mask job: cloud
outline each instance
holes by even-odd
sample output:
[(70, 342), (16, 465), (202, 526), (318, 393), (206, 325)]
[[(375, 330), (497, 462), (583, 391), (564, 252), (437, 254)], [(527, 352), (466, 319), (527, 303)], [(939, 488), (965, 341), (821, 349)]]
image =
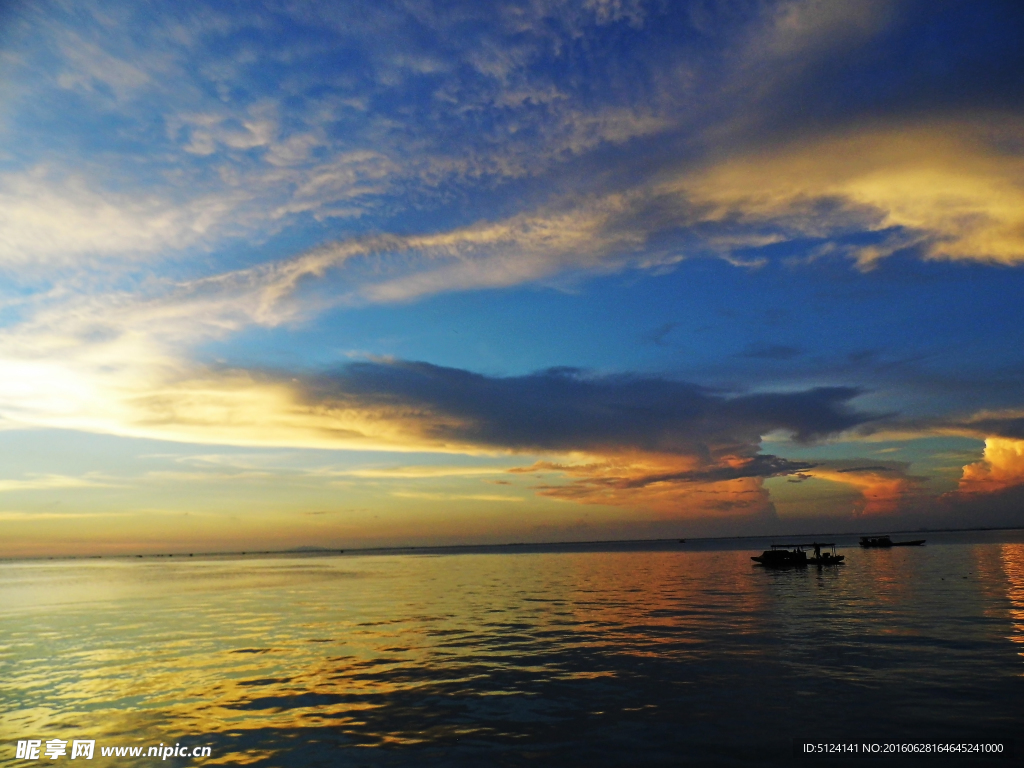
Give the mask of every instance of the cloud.
[(132, 517), (132, 513), (124, 512), (84, 512), (64, 513), (12, 511), (0, 511), (0, 520), (12, 522), (37, 522), (45, 520), (68, 520), (87, 519), (124, 518)]
[(371, 468), (347, 470), (329, 470), (325, 473), (315, 472), (320, 475), (352, 477), (368, 479), (421, 479), (459, 477), (472, 477), (496, 475), (506, 471), (502, 467), (431, 466), (402, 466), (387, 468)]
[(777, 429), (793, 433), (798, 440), (810, 441), (845, 430), (872, 418), (848, 407), (847, 403), (860, 392), (850, 388), (817, 388), (803, 392), (750, 394), (730, 396), (693, 385), (664, 379), (626, 376), (590, 376), (574, 369), (554, 369), (527, 376), (498, 378), (422, 363), (396, 361), (388, 363), (353, 363), (333, 374), (312, 378), (305, 386), (304, 399), (322, 409), (343, 409), (356, 402), (367, 408), (409, 416), (410, 429), (437, 443), (460, 443), (521, 451), (567, 451), (633, 448), (646, 451), (682, 453), (709, 458), (718, 453), (753, 454), (761, 435)]
[[(760, 435), (781, 429), (806, 442), (878, 424), (849, 406), (859, 389), (821, 388), (779, 393), (721, 392), (656, 377), (594, 376), (567, 370), (504, 378), (402, 361), (364, 363), (319, 376), (205, 367), (193, 361), (197, 346), (249, 328), (299, 325), (329, 307), (404, 302), (448, 292), (568, 281), (632, 268), (658, 274), (689, 258), (713, 256), (750, 270), (780, 252), (813, 258), (846, 257), (866, 271), (896, 253), (1013, 266), (1024, 264), (1024, 130), (1009, 92), (996, 95), (1002, 111), (963, 108), (992, 77), (970, 75), (968, 41), (955, 41), (928, 98), (917, 99), (898, 78), (878, 79), (870, 62), (899, 50), (901, 71), (916, 71), (934, 55), (904, 46), (900, 24), (930, 24), (950, 11), (882, 2), (839, 4), (822, 1), (679, 5), (613, 0), (492, 5), (474, 3), (250, 4), (230, 12), (202, 3), (183, 17), (171, 4), (115, 2), (78, 14), (59, 3), (36, 5), (5, 39), (3, 173), (0, 177), (0, 269), (32, 290), (10, 289), (0, 350), (0, 415), (14, 423), (219, 444), (517, 453), (552, 456), (543, 495), (589, 503), (644, 504), (667, 514), (681, 504), (724, 508), (731, 497), (768, 514), (762, 479), (778, 475), (818, 477), (863, 489), (866, 514), (884, 511), (916, 492), (913, 478), (888, 466), (805, 465), (759, 454)], [(990, 412), (971, 417), (889, 425), (912, 432), (1024, 440), (1020, 413)], [(1010, 481), (1016, 470), (997, 448), (964, 477), (979, 489)], [(754, 360), (791, 360), (802, 354), (794, 345), (761, 343), (740, 354)], [(836, 74), (846, 77), (838, 100), (821, 92)], [(651, 332), (651, 343), (665, 344), (672, 323)], [(938, 93), (950, 81), (967, 95)]]
[(198, 244), (236, 205), (226, 198), (199, 198), (184, 202), (170, 200), (156, 192), (117, 192), (101, 189), (80, 174), (68, 175), (40, 166), (25, 172), (0, 175), (0, 268), (25, 276), (41, 273), (49, 267), (89, 269), (102, 260), (125, 262)]
[[(172, 5), (151, 3), (144, 9), (117, 1), (77, 15), (54, 2), (28, 8), (9, 36), (11, 79), (0, 95), (13, 118), (4, 126), (13, 172), (0, 182), (0, 209), (11, 212), (0, 224), (9, 242), (0, 242), (0, 258), (26, 265), (41, 258), (73, 265), (78, 254), (115, 257), (199, 245), (211, 249), (233, 235), (257, 240), (309, 219), (352, 219), (383, 210), (406, 209), (449, 196), (452, 188), (535, 175), (601, 145), (622, 143), (663, 130), (669, 123), (649, 105), (614, 98), (584, 99), (559, 83), (547, 57), (565, 58), (564, 41), (610, 24), (630, 24), (644, 15), (622, 3), (598, 3), (588, 12), (540, 5), (520, 12), (397, 4), (373, 10), (254, 3), (230, 13), (201, 3), (183, 20)], [(57, 119), (66, 102), (76, 120)], [(503, 66), (484, 66), (489, 51)]]
[(815, 465), (804, 462), (788, 461), (775, 456), (759, 455), (750, 458), (722, 456), (712, 463), (691, 455), (624, 451), (595, 456), (585, 463), (559, 463), (543, 461), (508, 471), (540, 477), (562, 475), (569, 479), (568, 483), (536, 485), (539, 495), (564, 501), (642, 509), (673, 517), (696, 517), (708, 515), (717, 517), (758, 515), (774, 517), (774, 509), (767, 491), (760, 482), (767, 477), (790, 474)]
[(519, 497), (506, 496), (491, 494), (457, 494), (434, 492), (394, 491), (389, 495), (401, 498), (408, 498), (435, 501), (457, 501), (461, 500), (495, 502), (521, 502), (525, 500)]
[(1022, 522), (1021, 511), (1024, 507), (1024, 484), (1017, 484), (990, 491), (958, 492), (944, 494), (938, 500), (937, 509), (951, 527), (1004, 527), (1019, 528)]
[[(50, 339), (51, 349), (8, 349), (4, 367), (8, 374), (0, 388), (0, 413), (12, 422), (206, 443), (334, 447), (429, 447), (442, 450), (565, 451), (631, 448), (714, 457), (719, 454), (753, 455), (761, 435), (776, 430), (792, 432), (798, 440), (810, 441), (857, 426), (872, 418), (846, 406), (859, 390), (848, 388), (819, 388), (801, 392), (729, 396), (684, 383), (640, 377), (590, 377), (573, 370), (553, 370), (529, 376), (497, 378), (421, 363), (354, 363), (331, 374), (303, 378), (240, 370), (205, 370), (186, 365), (147, 346), (147, 340), (125, 335), (75, 351), (73, 339)], [(70, 359), (57, 359), (64, 350)]]
[[(865, 270), (898, 250), (919, 249), (926, 257), (1017, 264), (1024, 261), (1024, 161), (996, 147), (1024, 134), (1024, 128), (1004, 119), (988, 127), (960, 122), (865, 129), (790, 147), (771, 147), (699, 168), (683, 166), (671, 171), (675, 178), (650, 180), (619, 192), (557, 198), (532, 211), (433, 233), (365, 236), (325, 243), (289, 258), (195, 279), (176, 288), (174, 299), (184, 302), (193, 291), (244, 307), (254, 302), (264, 310), (249, 321), (274, 324), (308, 300), (314, 284), (344, 288), (322, 291), (313, 309), (335, 303), (397, 302), (450, 291), (508, 287), (567, 275), (609, 272), (629, 268), (657, 270), (694, 255), (712, 254), (742, 265), (762, 263), (737, 255), (762, 244), (801, 239), (838, 239), (867, 230), (882, 239), (872, 245), (828, 245), (830, 253), (847, 255)], [(49, 262), (94, 264), (98, 258), (130, 260), (149, 254), (162, 255), (257, 225), (268, 229), (262, 181), (253, 186), (239, 178), (238, 189), (176, 204), (155, 194), (105, 192), (77, 178), (58, 179), (44, 169), (0, 178), (0, 263), (30, 272)], [(321, 216), (359, 217), (365, 199), (394, 181), (394, 161), (373, 152), (344, 154), (302, 171), (280, 170), (265, 176), (270, 188), (293, 191), (271, 203), (269, 229), (283, 226), (286, 218), (306, 211)], [(783, 359), (797, 355), (795, 347), (772, 345), (749, 348), (747, 356)]]
[(802, 471), (802, 478), (814, 478), (850, 486), (860, 492), (861, 499), (854, 509), (854, 514), (866, 516), (892, 515), (902, 511), (919, 499), (923, 492), (921, 486), (926, 478), (908, 475), (909, 464), (899, 462), (869, 463), (857, 460), (820, 462)]
[(930, 514), (933, 507), (943, 521), (952, 527), (1019, 527), (1021, 523), (1021, 511), (1024, 507), (1024, 440), (999, 437), (990, 437), (985, 440), (984, 452), (980, 460), (964, 465), (957, 488), (938, 497), (929, 507)]
[(970, 418), (961, 420), (949, 419), (939, 422), (945, 428), (975, 436), (1000, 438), (1008, 438), (1012, 440), (1024, 440), (1024, 412), (1018, 409), (1012, 410), (994, 411), (986, 410), (973, 414)]
[[(569, 477), (570, 483), (545, 483), (537, 492), (551, 498), (649, 509), (668, 514), (685, 500), (685, 509), (724, 513), (732, 498), (737, 510), (771, 512), (761, 481), (767, 477), (807, 470), (812, 465), (759, 454), (761, 435), (786, 431), (802, 442), (838, 435), (873, 418), (848, 405), (860, 391), (848, 388), (820, 388), (784, 393), (729, 393), (656, 377), (587, 374), (573, 369), (555, 369), (524, 376), (494, 377), (416, 362), (388, 361), (353, 363), (332, 372), (312, 376), (238, 370), (186, 369), (145, 359), (135, 372), (109, 371), (104, 363), (73, 379), (49, 362), (0, 386), (0, 416), (18, 423), (205, 444), (547, 456), (565, 458), (535, 471)], [(325, 472), (361, 479), (416, 479), (494, 475), (500, 468), (413, 467)]]
[(864, 269), (897, 250), (918, 246), (927, 258), (978, 261), (1014, 265), (1024, 262), (1024, 156), (1009, 149), (1024, 136), (1024, 126), (1016, 118), (994, 114), (986, 120), (867, 125), (787, 146), (759, 147), (756, 153), (734, 157), (666, 184), (666, 191), (674, 192), (702, 210), (702, 221), (741, 230), (767, 227), (790, 238), (826, 238), (862, 230), (888, 234), (880, 245), (846, 247), (847, 252)]
[(991, 494), (1016, 486), (1024, 485), (1024, 440), (993, 437), (985, 439), (984, 453), (981, 460), (964, 466), (958, 490), (960, 494)]
[(32, 475), (29, 479), (0, 479), (0, 493), (39, 490), (45, 490), (75, 488), (104, 488), (117, 487), (93, 474), (75, 477), (71, 476), (51, 474)]
[[(532, 211), (443, 231), (416, 235), (364, 237), (327, 243), (274, 265), (212, 278), (226, 284), (247, 282), (265, 294), (288, 298), (303, 277), (345, 279), (347, 300), (373, 303), (403, 301), (450, 291), (507, 287), (574, 274), (602, 273), (630, 268), (658, 270), (692, 256), (715, 255), (739, 266), (756, 266), (764, 261), (738, 255), (768, 244), (808, 239), (827, 242), (828, 253), (847, 256), (864, 270), (900, 250), (916, 249), (927, 258), (969, 260), (1013, 265), (1024, 261), (1024, 159), (1006, 153), (996, 145), (1024, 135), (1024, 128), (1006, 119), (997, 126), (959, 123), (881, 126), (823, 138), (796, 146), (766, 147), (703, 167), (680, 166), (658, 178), (614, 193), (559, 197)], [(779, 359), (794, 358), (800, 350), (787, 345), (751, 346), (746, 356)], [(864, 232), (877, 234), (874, 245), (843, 244), (844, 238)]]
[[(900, 418), (896, 416), (885, 417), (858, 427), (850, 436), (876, 441), (883, 440), (907, 440), (925, 437), (944, 436), (966, 437), (984, 441), (989, 438), (1015, 440), (1024, 440), (1024, 413), (1018, 408), (1004, 409), (984, 409), (969, 415), (947, 415), (924, 418)], [(983, 383), (970, 381), (966, 384), (972, 390), (977, 389)]]
[(809, 59), (828, 53), (834, 54), (836, 49), (854, 46), (872, 38), (890, 22), (898, 5), (882, 0), (868, 0), (853, 4), (838, 4), (822, 0), (793, 0), (766, 6), (762, 25), (749, 45), (748, 56), (755, 61), (795, 59), (805, 62)]
[(574, 479), (569, 484), (543, 485), (535, 487), (539, 495), (563, 501), (582, 504), (612, 506), (648, 512), (675, 519), (749, 517), (756, 516), (770, 519), (775, 517), (775, 511), (769, 493), (759, 479), (751, 478), (692, 485), (665, 482), (636, 488), (622, 486), (620, 476), (596, 474)]
[[(384, 250), (357, 236), (345, 236), (277, 263), (277, 271), (320, 280), (346, 266), (341, 296), (360, 301), (403, 301), (444, 291), (493, 288), (625, 268), (661, 269), (694, 255), (715, 255), (742, 266), (764, 263), (745, 251), (803, 237), (835, 239), (864, 230), (884, 235), (874, 246), (833, 244), (865, 268), (899, 249), (918, 248), (927, 256), (1017, 264), (1021, 257), (1019, 126), (1012, 117), (920, 119), (915, 123), (889, 115), (856, 130), (804, 129), (791, 147), (771, 143), (750, 126), (733, 127), (737, 115), (760, 114), (792, 77), (822, 59), (843, 61), (850, 51), (876, 40), (903, 12), (890, 3), (775, 2), (736, 8), (705, 6), (674, 14), (664, 5), (618, 1), (577, 4), (553, 2), (514, 8), (394, 4), (370, 9), (253, 5), (233, 16), (206, 5), (184, 20), (169, 8), (114, 3), (105, 14), (40, 14), (18, 40), (21, 107), (45, 93), (71, 88), (81, 100), (74, 129), (47, 122), (47, 152), (21, 151), (31, 162), (0, 181), (0, 261), (26, 270), (47, 262), (68, 266), (218, 247), (234, 236), (254, 242), (309, 222), (366, 220), (392, 231), (400, 213), (467, 199), (515, 179), (538, 178), (538, 186), (504, 217), (477, 216), (476, 224), (441, 224), (435, 232), (397, 236)], [(642, 36), (648, 47), (626, 65), (618, 54), (624, 32)], [(610, 145), (624, 150), (596, 166), (580, 159)], [(62, 129), (99, 145), (83, 155)], [(657, 172), (636, 173), (636, 157), (649, 155)], [(556, 168), (568, 168), (572, 185), (553, 183)], [(106, 144), (111, 119), (118, 125), (118, 142)], [(350, 254), (326, 266), (329, 251)]]
[(152, 82), (149, 74), (125, 59), (112, 55), (93, 42), (84, 39), (75, 33), (68, 32), (61, 36), (60, 50), (68, 67), (57, 76), (57, 83), (61, 88), (70, 89), (80, 88), (92, 92), (98, 87), (114, 94), (117, 99), (124, 100)]
[(484, 450), (576, 456), (574, 463), (542, 462), (513, 470), (521, 474), (568, 477), (569, 483), (545, 483), (534, 487), (541, 496), (578, 503), (620, 506), (679, 516), (772, 513), (770, 500), (760, 481), (766, 477), (799, 471), (813, 465), (757, 454), (762, 434), (778, 429), (792, 432), (800, 440), (812, 440), (842, 431), (871, 417), (851, 411), (846, 404), (858, 392), (846, 389), (820, 389), (784, 394), (729, 395), (669, 380), (621, 376), (593, 377), (574, 370), (558, 369), (521, 377), (495, 378), (429, 364), (398, 362), (356, 364), (307, 384), (306, 399), (327, 411), (361, 409), (403, 422), (407, 440), (462, 451)]

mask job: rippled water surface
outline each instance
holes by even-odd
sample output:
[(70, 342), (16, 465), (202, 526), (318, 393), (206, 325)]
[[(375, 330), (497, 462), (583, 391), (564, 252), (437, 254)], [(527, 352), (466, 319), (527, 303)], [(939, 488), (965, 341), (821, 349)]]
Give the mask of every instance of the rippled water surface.
[[(845, 567), (767, 572), (748, 559), (768, 542), (670, 544), (538, 551), (289, 557), (118, 559), (15, 562), (0, 564), (0, 701), (4, 764), (28, 765), (14, 758), (13, 739), (96, 739), (98, 744), (200, 743), (213, 747), (206, 764), (388, 766), (677, 764), (687, 759), (737, 765), (767, 761), (790, 762), (793, 738), (922, 739), (966, 738), (980, 732), (1015, 733), (1024, 722), (1024, 538), (1019, 531), (976, 535), (930, 534), (926, 547), (877, 550), (843, 547)], [(98, 753), (91, 765), (136, 763), (128, 758), (103, 760)], [(196, 764), (171, 757), (165, 764)]]

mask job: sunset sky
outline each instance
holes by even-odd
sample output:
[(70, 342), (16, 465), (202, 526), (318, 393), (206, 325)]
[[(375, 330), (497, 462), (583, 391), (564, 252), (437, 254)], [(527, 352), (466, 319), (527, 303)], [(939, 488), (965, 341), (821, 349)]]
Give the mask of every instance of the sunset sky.
[(1024, 524), (1024, 3), (670, 1), (633, 0), (214, 2), (41, 0), (0, 5), (0, 556), (632, 538)]

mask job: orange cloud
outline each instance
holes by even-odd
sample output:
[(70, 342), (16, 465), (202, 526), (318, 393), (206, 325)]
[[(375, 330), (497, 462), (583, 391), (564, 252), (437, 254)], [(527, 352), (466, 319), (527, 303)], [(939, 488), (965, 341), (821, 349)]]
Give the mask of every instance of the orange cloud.
[(959, 484), (959, 491), (963, 493), (993, 493), (1014, 486), (1024, 484), (1024, 440), (994, 437), (985, 439), (985, 449), (981, 460), (964, 466), (963, 475)]
[(918, 491), (918, 479), (904, 475), (902, 469), (880, 466), (841, 468), (829, 466), (820, 466), (805, 471), (800, 474), (854, 487), (861, 493), (862, 499), (855, 513), (868, 516), (892, 514), (898, 511), (903, 503)]
[(710, 469), (695, 458), (669, 454), (628, 453), (594, 458), (585, 463), (565, 464), (538, 462), (531, 466), (510, 470), (517, 473), (560, 474), (571, 480), (565, 484), (544, 484), (534, 487), (539, 495), (575, 503), (614, 506), (648, 511), (675, 518), (738, 516), (774, 514), (768, 491), (763, 486), (762, 464), (757, 460), (732, 456), (722, 457)]

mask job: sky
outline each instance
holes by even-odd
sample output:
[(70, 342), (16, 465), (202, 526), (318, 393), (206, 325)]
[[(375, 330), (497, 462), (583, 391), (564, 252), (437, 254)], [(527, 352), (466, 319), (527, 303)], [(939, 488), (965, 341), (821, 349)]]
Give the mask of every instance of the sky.
[(0, 4), (0, 557), (581, 540), (1024, 525), (1024, 46), (1024, 6), (1016, 2), (523, 0), (519, 2), (52, 0)]

